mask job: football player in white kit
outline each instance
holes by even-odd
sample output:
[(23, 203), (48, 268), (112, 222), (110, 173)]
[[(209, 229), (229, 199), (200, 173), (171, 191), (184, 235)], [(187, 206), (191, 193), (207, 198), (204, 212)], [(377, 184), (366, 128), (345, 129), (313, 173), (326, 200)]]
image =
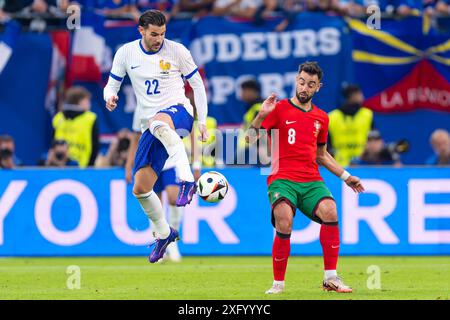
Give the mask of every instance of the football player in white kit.
[(200, 139), (205, 142), (207, 138), (206, 122), (207, 112), (207, 101), (205, 88), (197, 67), (189, 51), (183, 45), (165, 38), (166, 22), (164, 15), (158, 10), (148, 10), (140, 16), (138, 29), (143, 38), (128, 43), (119, 48), (115, 55), (109, 79), (104, 91), (104, 97), (107, 109), (112, 111), (117, 107), (118, 93), (122, 81), (125, 75), (129, 75), (137, 100), (137, 107), (140, 111), (141, 129), (142, 135), (136, 152), (133, 172), (134, 178), (133, 193), (140, 203), (142, 208), (151, 221), (158, 236), (154, 248), (149, 257), (149, 262), (154, 263), (163, 257), (169, 243), (178, 240), (178, 232), (167, 223), (161, 203), (153, 188), (168, 158), (175, 163), (180, 183), (180, 189), (176, 203), (177, 206), (184, 206), (190, 203), (196, 191), (196, 185), (181, 137), (185, 137), (192, 131), (193, 121), (193, 108), (185, 94), (183, 78), (188, 80), (194, 92), (194, 98), (197, 110)]

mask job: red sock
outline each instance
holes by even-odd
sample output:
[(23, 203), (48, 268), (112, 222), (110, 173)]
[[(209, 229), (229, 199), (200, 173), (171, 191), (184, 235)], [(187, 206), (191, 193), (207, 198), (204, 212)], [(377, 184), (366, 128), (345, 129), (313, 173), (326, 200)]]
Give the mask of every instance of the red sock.
[(289, 256), (290, 252), (290, 235), (279, 234), (278, 231), (274, 240), (272, 254), (273, 265), (274, 281), (284, 281)]
[(320, 231), (320, 242), (322, 246), (324, 262), (324, 270), (336, 270), (337, 263), (338, 259), (340, 242), (339, 237), (339, 228), (336, 222), (336, 225), (332, 225), (322, 224)]

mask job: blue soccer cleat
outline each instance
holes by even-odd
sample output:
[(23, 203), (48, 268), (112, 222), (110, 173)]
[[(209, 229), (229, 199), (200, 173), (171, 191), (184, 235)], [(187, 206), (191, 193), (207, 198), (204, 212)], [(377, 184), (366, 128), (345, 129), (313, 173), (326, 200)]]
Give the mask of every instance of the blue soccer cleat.
[(197, 189), (197, 186), (195, 182), (183, 181), (181, 181), (180, 185), (180, 189), (176, 203), (177, 208), (178, 207), (185, 206), (191, 202), (194, 195)]
[(179, 240), (179, 235), (178, 231), (170, 227), (170, 231), (169, 236), (165, 239), (156, 239), (155, 242), (151, 245), (155, 245), (155, 246), (149, 257), (149, 261), (150, 263), (154, 263), (161, 259), (163, 257), (168, 245), (172, 242)]

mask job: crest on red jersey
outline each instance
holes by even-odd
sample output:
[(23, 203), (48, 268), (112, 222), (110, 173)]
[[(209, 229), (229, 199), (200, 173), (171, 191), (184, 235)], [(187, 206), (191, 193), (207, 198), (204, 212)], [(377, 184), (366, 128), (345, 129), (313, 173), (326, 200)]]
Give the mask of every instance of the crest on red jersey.
[(315, 137), (317, 138), (320, 130), (321, 128), (321, 123), (317, 120), (315, 120), (314, 123), (314, 132), (313, 132)]

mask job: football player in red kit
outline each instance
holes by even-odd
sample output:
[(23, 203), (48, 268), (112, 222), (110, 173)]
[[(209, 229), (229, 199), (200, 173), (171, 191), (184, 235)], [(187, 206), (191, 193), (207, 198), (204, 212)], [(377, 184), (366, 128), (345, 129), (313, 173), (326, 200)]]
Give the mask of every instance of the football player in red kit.
[(283, 292), (285, 288), (285, 274), (290, 251), (290, 239), (294, 215), (297, 208), (305, 215), (314, 221), (321, 224), (320, 237), (324, 261), (324, 272), (323, 289), (328, 291), (345, 292), (352, 292), (351, 288), (343, 283), (342, 279), (337, 274), (336, 269), (340, 244), (337, 211), (335, 202), (330, 192), (324, 183), (318, 169), (318, 163), (340, 178), (357, 193), (363, 192), (364, 188), (358, 177), (353, 176), (340, 166), (328, 152), (326, 146), (329, 120), (327, 113), (315, 106), (311, 100), (315, 93), (320, 90), (323, 72), (316, 62), (305, 62), (300, 66), (296, 81), (296, 95), (289, 99), (285, 99), (277, 102), (275, 93), (268, 97), (264, 102), (260, 111), (253, 121), (251, 128), (256, 129), (264, 128), (270, 133), (274, 129), (278, 130), (278, 139), (279, 147), (272, 157), (272, 171), (267, 180), (268, 186), (268, 194), (272, 209), (272, 223), (276, 230), (272, 253), (274, 279), (273, 286), (265, 293), (274, 294)]

